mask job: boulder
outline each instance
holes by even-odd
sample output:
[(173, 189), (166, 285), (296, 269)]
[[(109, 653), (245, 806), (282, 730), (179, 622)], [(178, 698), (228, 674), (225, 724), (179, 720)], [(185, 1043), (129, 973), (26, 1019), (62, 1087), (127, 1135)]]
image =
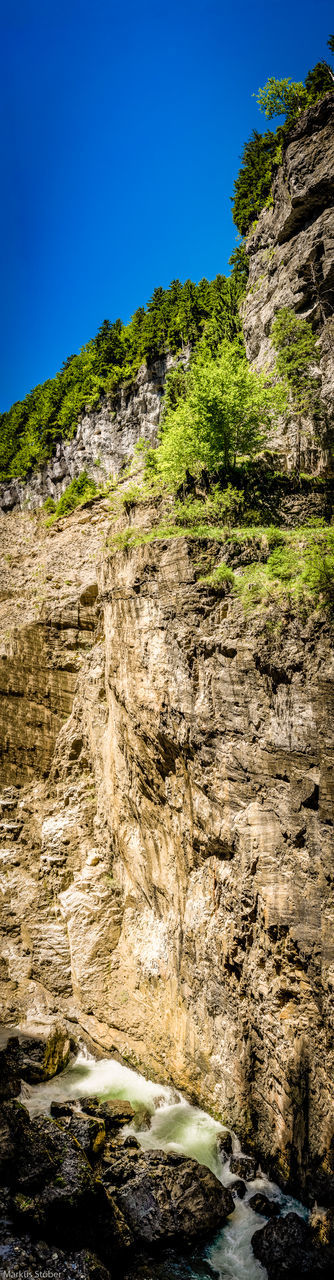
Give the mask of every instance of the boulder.
[(81, 1280), (112, 1280), (112, 1273), (92, 1252), (85, 1249), (75, 1252), (65, 1252), (61, 1249), (44, 1241), (33, 1241), (26, 1235), (20, 1237), (15, 1234), (15, 1230), (7, 1228), (0, 1236), (0, 1262), (1, 1274), (17, 1276), (25, 1272), (29, 1278), (39, 1280), (41, 1276), (52, 1276), (52, 1280), (72, 1280), (76, 1277)]
[(241, 1179), (236, 1178), (229, 1184), (229, 1188), (230, 1192), (238, 1197), (238, 1198), (243, 1199), (245, 1195), (246, 1191), (246, 1183)]
[(6, 1048), (0, 1051), (0, 1103), (4, 1100), (16, 1097), (19, 1095), (21, 1089), (20, 1066), (20, 1049), (18, 1037), (11, 1037), (7, 1044)]
[(51, 1104), (51, 1115), (58, 1120), (58, 1124), (77, 1140), (90, 1161), (94, 1161), (101, 1153), (106, 1141), (106, 1133), (104, 1120), (100, 1117), (86, 1114), (73, 1105)]
[(120, 1209), (136, 1240), (143, 1242), (169, 1241), (176, 1237), (188, 1241), (198, 1236), (207, 1236), (222, 1226), (229, 1214), (233, 1212), (234, 1204), (230, 1191), (223, 1187), (211, 1171), (186, 1157), (157, 1151), (146, 1151), (118, 1146), (114, 1152), (109, 1169), (105, 1170), (103, 1177), (112, 1192), (113, 1200)]
[(227, 1131), (218, 1135), (217, 1140), (217, 1150), (224, 1163), (231, 1156), (232, 1152), (232, 1137), (230, 1132)]
[(284, 1217), (272, 1219), (261, 1229), (255, 1232), (252, 1238), (252, 1245), (255, 1256), (267, 1270), (269, 1280), (296, 1280), (296, 1277), (302, 1277), (306, 1280), (313, 1280), (317, 1277), (322, 1277), (322, 1280), (333, 1280), (334, 1254), (329, 1247), (319, 1248), (314, 1246), (310, 1229), (305, 1221), (292, 1211)]
[(19, 1095), (21, 1088), (21, 1080), (33, 1084), (50, 1079), (60, 1071), (64, 1069), (69, 1060), (71, 1044), (66, 1032), (58, 1028), (54, 1028), (45, 1040), (36, 1036), (10, 1036), (6, 1046), (0, 1053), (0, 1102)]
[(191, 1251), (191, 1258), (181, 1255), (179, 1249), (159, 1250), (158, 1256), (145, 1253), (141, 1255), (137, 1253), (135, 1259), (123, 1275), (123, 1280), (193, 1280), (196, 1274), (196, 1280), (220, 1280), (220, 1275), (202, 1255), (193, 1247)]
[(256, 1166), (255, 1160), (251, 1157), (246, 1155), (241, 1154), (239, 1155), (232, 1155), (230, 1162), (230, 1171), (246, 1181), (251, 1181), (255, 1178)]
[(141, 1109), (135, 1113), (133, 1122), (133, 1126), (136, 1131), (148, 1131), (151, 1126), (152, 1116), (151, 1112), (147, 1109)]
[(55, 1027), (50, 1033), (46, 1040), (33, 1036), (20, 1037), (20, 1074), (22, 1079), (28, 1083), (33, 1084), (50, 1079), (64, 1069), (69, 1061), (71, 1045), (69, 1036), (62, 1028)]
[(87, 1114), (99, 1118), (104, 1122), (106, 1134), (108, 1135), (116, 1131), (126, 1124), (130, 1124), (133, 1120), (135, 1116), (134, 1110), (129, 1102), (116, 1099), (110, 1099), (101, 1101), (97, 1098), (87, 1098), (83, 1097), (78, 1100), (82, 1109)]
[(62, 1247), (97, 1249), (107, 1263), (117, 1250), (127, 1248), (131, 1241), (130, 1231), (112, 1197), (96, 1177), (84, 1152), (76, 1139), (57, 1121), (48, 1117), (31, 1120), (25, 1109), (16, 1102), (6, 1102), (0, 1110), (0, 1160), (2, 1180), (10, 1189), (15, 1223), (20, 1232), (54, 1241)]
[(66, 1117), (70, 1118), (73, 1114), (78, 1112), (79, 1108), (77, 1102), (62, 1102), (52, 1101), (51, 1103), (50, 1110), (51, 1116), (56, 1119), (60, 1120)]
[(279, 1216), (280, 1212), (280, 1206), (277, 1200), (271, 1200), (263, 1193), (257, 1191), (249, 1200), (249, 1204), (253, 1211), (268, 1218)]

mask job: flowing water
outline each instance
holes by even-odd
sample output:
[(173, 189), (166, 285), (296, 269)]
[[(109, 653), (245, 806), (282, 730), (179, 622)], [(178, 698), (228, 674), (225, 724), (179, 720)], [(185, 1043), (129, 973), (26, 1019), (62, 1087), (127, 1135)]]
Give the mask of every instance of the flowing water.
[[(96, 1061), (85, 1054), (79, 1054), (74, 1064), (59, 1076), (46, 1084), (23, 1087), (22, 1100), (32, 1115), (48, 1112), (52, 1101), (74, 1100), (86, 1096), (97, 1096), (101, 1099), (115, 1098), (129, 1101), (135, 1111), (150, 1113), (141, 1129), (135, 1128), (135, 1136), (144, 1150), (157, 1149), (184, 1154), (194, 1158), (210, 1169), (226, 1187), (234, 1180), (229, 1161), (222, 1164), (217, 1147), (217, 1137), (227, 1132), (226, 1128), (199, 1108), (189, 1104), (176, 1089), (156, 1084), (146, 1079), (140, 1074), (112, 1059)], [(282, 1215), (292, 1210), (306, 1217), (306, 1210), (296, 1201), (285, 1195), (258, 1170), (256, 1179), (248, 1183), (244, 1200), (236, 1199), (234, 1211), (226, 1225), (206, 1251), (207, 1258), (222, 1280), (265, 1280), (267, 1273), (255, 1258), (251, 1246), (252, 1234), (267, 1221), (250, 1209), (249, 1200), (255, 1191), (261, 1191), (279, 1202)], [(238, 1139), (232, 1134), (233, 1152), (241, 1151)], [(133, 1131), (131, 1123), (122, 1131), (129, 1134)]]

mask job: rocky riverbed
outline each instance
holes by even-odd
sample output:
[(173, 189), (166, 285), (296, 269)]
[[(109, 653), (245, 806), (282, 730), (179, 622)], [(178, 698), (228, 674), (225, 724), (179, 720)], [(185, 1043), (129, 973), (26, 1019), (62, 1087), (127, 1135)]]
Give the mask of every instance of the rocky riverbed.
[(323, 1240), (319, 1234), (319, 1219), (313, 1228), (301, 1206), (292, 1202), (267, 1180), (253, 1156), (240, 1151), (238, 1140), (227, 1128), (185, 1100), (174, 1088), (155, 1084), (114, 1059), (96, 1061), (85, 1052), (74, 1055), (75, 1046), (56, 1030), (46, 1042), (33, 1035), (10, 1035), (0, 1055), (0, 1146), (2, 1213), (0, 1264), (9, 1276), (22, 1268), (33, 1278), (45, 1269), (54, 1277), (110, 1280), (119, 1275), (125, 1280), (243, 1280), (268, 1275), (269, 1280), (295, 1276), (297, 1264), (300, 1275), (330, 1277), (334, 1259), (328, 1213), (322, 1220)]

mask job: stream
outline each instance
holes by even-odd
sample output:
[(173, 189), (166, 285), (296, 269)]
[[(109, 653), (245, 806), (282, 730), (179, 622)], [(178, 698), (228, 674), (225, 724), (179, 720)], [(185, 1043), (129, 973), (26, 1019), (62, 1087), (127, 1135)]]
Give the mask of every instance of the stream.
[[(48, 1112), (52, 1101), (62, 1102), (90, 1096), (99, 1097), (101, 1101), (110, 1098), (128, 1100), (136, 1112), (144, 1109), (151, 1114), (150, 1126), (142, 1129), (135, 1128), (135, 1135), (143, 1149), (159, 1149), (192, 1157), (212, 1171), (226, 1187), (236, 1178), (230, 1171), (230, 1161), (222, 1163), (217, 1147), (217, 1136), (231, 1132), (234, 1155), (242, 1150), (235, 1135), (201, 1109), (188, 1103), (176, 1089), (151, 1082), (135, 1071), (110, 1058), (96, 1061), (85, 1053), (80, 1053), (74, 1062), (59, 1076), (44, 1084), (34, 1086), (24, 1085), (21, 1098), (32, 1116)], [(256, 1178), (248, 1183), (244, 1200), (236, 1199), (235, 1209), (227, 1224), (206, 1248), (207, 1259), (223, 1280), (265, 1280), (267, 1273), (254, 1256), (250, 1241), (254, 1231), (264, 1225), (266, 1219), (253, 1211), (248, 1202), (255, 1191), (261, 1191), (278, 1201), (283, 1215), (292, 1210), (306, 1218), (307, 1210), (297, 1201), (286, 1195), (258, 1169)], [(133, 1132), (132, 1123), (123, 1128), (124, 1134)], [(196, 1280), (196, 1268), (193, 1273)]]

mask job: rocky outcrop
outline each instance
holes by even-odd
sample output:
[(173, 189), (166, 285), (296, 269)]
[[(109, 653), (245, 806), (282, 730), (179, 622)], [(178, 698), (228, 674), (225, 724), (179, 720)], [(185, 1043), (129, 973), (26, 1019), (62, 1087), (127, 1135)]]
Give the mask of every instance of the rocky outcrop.
[[(221, 589), (201, 581), (212, 555), (206, 539), (177, 538), (115, 551), (108, 500), (94, 501), (48, 531), (38, 515), (24, 511), (2, 516), (3, 575), (0, 608), (1, 891), (2, 895), (0, 991), (4, 1021), (46, 1028), (60, 1021), (70, 1036), (80, 1028), (91, 1043), (175, 1084), (235, 1129), (278, 1179), (328, 1203), (334, 1187), (334, 1135), (330, 1099), (334, 1064), (333, 839), (334, 720), (332, 627), (319, 612), (307, 617), (291, 608), (252, 615)], [(271, 317), (284, 302), (294, 306), (318, 325), (324, 400), (332, 369), (326, 297), (332, 288), (323, 150), (333, 106), (329, 98), (301, 119), (289, 137), (282, 169), (275, 180), (273, 209), (262, 214), (251, 247), (251, 283), (243, 314), (250, 357), (262, 364), (268, 358)], [(148, 531), (156, 514), (143, 505), (131, 520)], [(301, 488), (293, 511), (297, 523), (306, 515)], [(87, 1150), (103, 1130), (85, 1125)], [(142, 405), (135, 430), (149, 435)], [(312, 454), (314, 465), (324, 465), (325, 452)], [(287, 493), (282, 519), (292, 522)], [(308, 265), (318, 262), (315, 284)], [(325, 248), (314, 260), (315, 244)]]
[(122, 1148), (113, 1153), (107, 1184), (116, 1203), (137, 1240), (142, 1243), (157, 1243), (178, 1238), (186, 1243), (201, 1235), (212, 1235), (234, 1210), (234, 1202), (230, 1191), (222, 1186), (211, 1171), (194, 1160), (161, 1151), (144, 1152), (135, 1148)]
[[(68, 1104), (59, 1118), (39, 1117), (32, 1120), (23, 1106), (14, 1100), (0, 1104), (0, 1167), (2, 1194), (0, 1237), (0, 1260), (17, 1261), (20, 1245), (24, 1259), (26, 1249), (33, 1276), (39, 1257), (48, 1257), (48, 1243), (64, 1251), (64, 1274), (77, 1273), (81, 1255), (72, 1251), (88, 1250), (87, 1265), (79, 1275), (101, 1277), (123, 1273), (129, 1249), (147, 1249), (164, 1248), (177, 1243), (186, 1250), (190, 1241), (202, 1240), (222, 1226), (234, 1209), (234, 1199), (209, 1169), (184, 1156), (141, 1151), (135, 1138), (123, 1137), (121, 1117), (111, 1142), (105, 1147), (106, 1132), (100, 1116), (85, 1114), (77, 1104)], [(102, 1123), (105, 1140), (97, 1142), (97, 1131)]]
[[(302, 622), (288, 612), (280, 619), (245, 615), (238, 603), (200, 582), (206, 546), (184, 538), (142, 546), (130, 552), (109, 552), (105, 513), (101, 503), (96, 627), (80, 660), (71, 711), (56, 740), (47, 779), (37, 775), (20, 790), (5, 789), (12, 777), (10, 755), (3, 755), (3, 804), (12, 806), (3, 827), (2, 1006), (6, 1021), (64, 1019), (71, 1031), (76, 1025), (108, 1052), (118, 1051), (153, 1076), (168, 1078), (241, 1133), (281, 1179), (328, 1198), (334, 1174), (330, 1100), (333, 1065), (333, 825), (333, 668), (330, 628), (320, 618)], [(53, 555), (76, 555), (83, 511), (52, 533)], [(24, 616), (16, 615), (17, 646), (25, 635)], [(151, 522), (152, 513), (144, 511), (138, 520)], [(34, 728), (29, 729), (29, 748), (33, 752)]]
[(72, 479), (85, 470), (99, 484), (105, 484), (106, 479), (115, 477), (132, 456), (136, 442), (141, 438), (154, 445), (156, 441), (166, 374), (176, 361), (169, 353), (154, 362), (149, 368), (145, 365), (141, 366), (133, 383), (129, 386), (121, 387), (111, 403), (106, 397), (96, 411), (88, 410), (80, 421), (72, 440), (60, 440), (50, 461), (24, 481), (14, 479), (7, 484), (0, 485), (0, 511), (9, 511), (16, 507), (34, 509), (42, 506), (47, 497), (51, 497), (57, 501)]
[(55, 1027), (44, 1041), (35, 1036), (10, 1036), (7, 1044), (0, 1052), (0, 1101), (19, 1096), (22, 1081), (33, 1084), (48, 1080), (65, 1069), (69, 1061), (71, 1047), (69, 1037), (65, 1035), (63, 1031)]
[(332, 1249), (328, 1244), (318, 1250), (310, 1228), (297, 1214), (291, 1212), (278, 1220), (271, 1220), (260, 1230), (255, 1232), (252, 1239), (252, 1244), (255, 1256), (267, 1270), (268, 1280), (294, 1280), (297, 1275), (309, 1280), (319, 1276), (326, 1280), (332, 1280), (334, 1255)]
[[(0, 666), (0, 759), (8, 782), (19, 783), (48, 774), (57, 735), (70, 713), (79, 671), (96, 633), (97, 605), (96, 561), (100, 557), (105, 525), (110, 519), (108, 503), (100, 504), (97, 513), (93, 503), (78, 513), (75, 523), (75, 540), (73, 544), (73, 526), (65, 526), (62, 539), (46, 531), (44, 523), (36, 524), (27, 513), (17, 521), (14, 515), (1, 518)], [(6, 835), (14, 839), (20, 830), (20, 813), (16, 818), (16, 829), (13, 825), (14, 801), (7, 795), (2, 814), (2, 840)], [(73, 744), (73, 752), (78, 751), (78, 745)]]
[[(334, 364), (333, 356), (334, 250), (334, 220), (333, 197), (334, 163), (334, 95), (330, 94), (301, 116), (289, 133), (285, 143), (282, 164), (277, 171), (272, 190), (273, 206), (262, 211), (254, 231), (247, 242), (250, 265), (247, 293), (242, 310), (242, 320), (248, 358), (260, 369), (273, 367), (275, 356), (270, 340), (271, 326), (276, 313), (281, 307), (288, 307), (311, 322), (318, 336), (318, 366), (314, 371), (319, 377), (323, 409), (321, 423), (316, 432), (313, 422), (303, 421), (301, 428), (301, 457), (302, 469), (325, 470), (331, 461), (331, 431), (333, 424)], [(294, 421), (281, 426), (270, 442), (280, 451), (290, 468), (296, 464), (298, 426)]]

